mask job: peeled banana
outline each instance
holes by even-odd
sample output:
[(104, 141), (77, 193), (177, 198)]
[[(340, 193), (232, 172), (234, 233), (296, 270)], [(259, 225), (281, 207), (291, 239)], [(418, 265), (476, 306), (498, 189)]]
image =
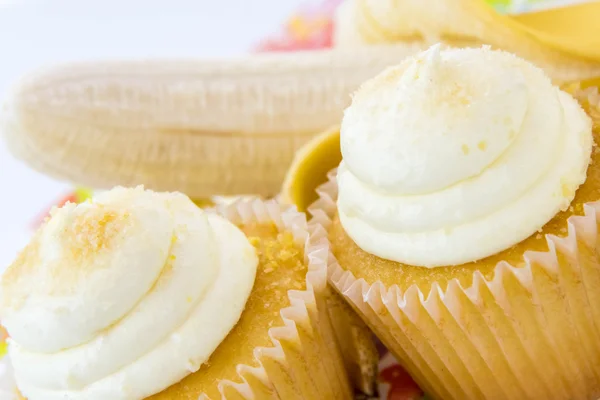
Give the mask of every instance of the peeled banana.
[[(157, 190), (180, 190), (195, 198), (208, 198), (214, 195), (256, 194), (271, 197), (278, 193), (286, 170), (298, 148), (323, 129), (338, 122), (352, 92), (365, 80), (423, 48), (421, 40), (415, 42), (309, 52), (252, 56), (236, 60), (218, 61), (187, 61), (107, 62), (54, 67), (27, 76), (16, 86), (0, 116), (1, 129), (10, 150), (33, 167), (57, 178), (100, 189), (120, 185), (144, 184)], [(581, 73), (548, 63), (546, 70), (558, 80)]]
[(27, 76), (13, 90), (1, 116), (2, 131), (10, 150), (36, 169), (53, 176), (95, 188), (107, 188), (116, 185), (144, 184), (157, 190), (180, 190), (195, 198), (205, 198), (215, 195), (255, 194), (269, 196), (276, 195), (296, 149), (325, 127), (339, 120), (352, 92), (363, 81), (421, 49), (418, 45), (399, 44), (348, 50), (331, 50), (297, 53), (258, 55), (228, 61), (174, 61), (106, 62), (53, 67)]

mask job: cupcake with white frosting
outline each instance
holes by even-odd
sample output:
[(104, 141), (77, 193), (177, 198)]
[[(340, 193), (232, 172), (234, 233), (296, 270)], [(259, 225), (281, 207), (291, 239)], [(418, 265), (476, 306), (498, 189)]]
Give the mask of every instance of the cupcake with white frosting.
[(351, 391), (340, 354), (335, 342), (325, 303), (327, 294), (326, 273), (328, 258), (327, 249), (312, 242), (304, 216), (292, 210), (286, 210), (274, 202), (241, 201), (222, 208), (219, 214), (202, 211), (182, 194), (117, 188), (79, 205), (69, 204), (56, 210), (0, 279), (0, 317), (9, 334), (9, 356), (20, 396), (28, 400), (104, 400), (230, 398), (304, 398), (351, 399)]
[[(330, 280), (427, 393), (441, 399), (596, 399), (600, 394), (600, 297), (597, 286), (600, 281), (600, 252), (597, 220), (600, 215), (600, 156), (595, 146), (600, 134), (599, 96), (581, 90), (572, 95), (554, 86), (540, 69), (508, 53), (483, 48), (442, 50), (437, 46), (381, 73), (358, 89), (342, 120), (340, 135), (342, 162), (326, 184), (318, 188), (319, 200), (310, 207), (314, 223), (325, 227), (319, 235), (327, 237), (338, 263), (330, 269)], [(303, 175), (297, 165), (287, 183)]]

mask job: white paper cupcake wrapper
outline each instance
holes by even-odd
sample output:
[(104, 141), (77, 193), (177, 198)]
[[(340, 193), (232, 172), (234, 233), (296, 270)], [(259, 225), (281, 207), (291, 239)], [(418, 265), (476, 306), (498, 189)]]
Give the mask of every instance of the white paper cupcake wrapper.
[[(403, 292), (397, 286), (385, 287), (380, 281), (370, 285), (363, 279), (358, 279), (335, 262), (329, 264), (329, 278), (331, 283), (362, 316), (380, 338), (427, 393), (442, 399), (492, 398), (497, 399), (588, 399), (600, 393), (600, 290), (600, 251), (597, 221), (600, 216), (600, 201), (584, 205), (585, 215), (568, 218), (568, 235), (563, 238), (547, 235), (548, 252), (525, 252), (521, 268), (502, 262), (497, 264), (493, 278), (487, 281), (480, 272), (474, 272), (473, 285), (464, 289), (457, 279), (450, 281), (445, 291), (436, 284), (425, 294), (415, 285)], [(318, 189), (320, 198), (309, 210), (313, 215), (311, 222), (314, 237), (323, 243), (327, 243), (327, 230), (336, 211), (337, 186), (333, 170), (329, 182)]]
[[(353, 310), (349, 309), (342, 298), (330, 288), (319, 286), (318, 290), (326, 299), (329, 315), (336, 341), (341, 350), (344, 364), (354, 387), (360, 392), (373, 396), (376, 392), (376, 383), (377, 367), (379, 356), (369, 329)], [(302, 219), (301, 237), (309, 233), (304, 231), (307, 227), (305, 214), (297, 212), (289, 206), (276, 204), (270, 201), (265, 203), (258, 200), (251, 201), (246, 198), (229, 207), (225, 204), (218, 205), (211, 210), (217, 211), (236, 223), (251, 222), (255, 216), (258, 222), (275, 221), (281, 230), (291, 230), (294, 222), (289, 225), (282, 221), (281, 208), (287, 207), (285, 218)], [(327, 254), (329, 248), (323, 243), (305, 243), (306, 253), (315, 257), (313, 261), (309, 261), (309, 272), (312, 264), (320, 266), (316, 270), (320, 273), (325, 273), (321, 266), (332, 261)], [(258, 204), (258, 202), (269, 205), (276, 212), (271, 212), (268, 216), (258, 214), (266, 212), (263, 210), (258, 212), (247, 210), (239, 210), (239, 204), (245, 204), (245, 209), (250, 204)], [(313, 283), (320, 282), (320, 276)]]
[[(289, 290), (288, 295), (291, 305), (279, 311), (284, 321), (284, 326), (270, 328), (269, 333), (273, 346), (263, 347), (254, 350), (256, 365), (237, 365), (239, 379), (242, 383), (223, 380), (218, 385), (224, 399), (232, 392), (247, 399), (263, 398), (267, 392), (272, 398), (291, 399), (350, 399), (353, 395), (329, 318), (326, 301), (329, 288), (327, 284), (328, 256), (328, 246), (315, 242), (309, 232), (305, 215), (290, 207), (283, 206), (275, 201), (241, 199), (231, 204), (217, 206), (216, 211), (236, 224), (259, 223), (273, 223), (282, 231), (291, 232), (297, 244), (304, 248), (305, 261), (308, 265), (308, 272), (306, 278), (306, 290)], [(290, 352), (291, 343), (295, 352)]]

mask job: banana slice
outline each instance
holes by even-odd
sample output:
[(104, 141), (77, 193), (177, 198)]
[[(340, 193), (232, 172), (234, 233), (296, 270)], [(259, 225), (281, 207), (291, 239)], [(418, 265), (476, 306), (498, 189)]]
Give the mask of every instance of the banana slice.
[(304, 145), (296, 154), (286, 174), (281, 193), (281, 201), (288, 204), (294, 204), (299, 211), (306, 211), (311, 204), (317, 200), (318, 196), (315, 190), (320, 185), (327, 181), (327, 173), (338, 166), (342, 159), (340, 144), (340, 133), (339, 126), (335, 126), (320, 134)]
[[(591, 46), (565, 46), (563, 42), (548, 39), (546, 33), (525, 24), (520, 21), (533, 21), (539, 25), (539, 19), (525, 18), (515, 18), (497, 13), (494, 9), (482, 0), (423, 0), (417, 1), (395, 0), (346, 0), (336, 14), (336, 29), (335, 40), (336, 45), (343, 47), (354, 47), (363, 44), (400, 43), (421, 43), (425, 47), (440, 41), (453, 46), (468, 46), (488, 44), (495, 48), (504, 49), (525, 58), (544, 69), (555, 80), (561, 82), (585, 79), (600, 75), (600, 60), (591, 56), (599, 54), (594, 45), (589, 57), (582, 56), (582, 50)], [(598, 5), (592, 3), (581, 7), (576, 10), (580, 17), (585, 10), (593, 11), (596, 18), (588, 16), (584, 22), (593, 36), (590, 40), (596, 40), (599, 30), (596, 17), (600, 11)], [(566, 17), (576, 14), (571, 12)]]
[(270, 197), (278, 193), (283, 178), (296, 150), (318, 132), (339, 120), (351, 94), (363, 81), (421, 49), (419, 45), (398, 44), (357, 49), (264, 55), (225, 61), (187, 61), (109, 62), (55, 67), (25, 77), (12, 93), (1, 116), (3, 134), (10, 150), (33, 167), (52, 176), (96, 188), (142, 184), (157, 190), (180, 190), (194, 198), (249, 193)]

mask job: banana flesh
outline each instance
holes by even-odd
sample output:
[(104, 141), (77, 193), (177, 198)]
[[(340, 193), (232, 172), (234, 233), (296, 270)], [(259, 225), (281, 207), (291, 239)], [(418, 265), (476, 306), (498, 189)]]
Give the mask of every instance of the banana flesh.
[(243, 59), (220, 61), (188, 61), (110, 62), (55, 67), (25, 77), (12, 92), (1, 116), (2, 130), (9, 149), (17, 156), (38, 170), (58, 178), (100, 189), (120, 185), (144, 184), (156, 190), (180, 190), (195, 198), (250, 193), (265, 196), (276, 195), (296, 149), (321, 130), (339, 120), (352, 92), (365, 80), (387, 67), (422, 49), (419, 45), (398, 44), (354, 49), (251, 56)]

